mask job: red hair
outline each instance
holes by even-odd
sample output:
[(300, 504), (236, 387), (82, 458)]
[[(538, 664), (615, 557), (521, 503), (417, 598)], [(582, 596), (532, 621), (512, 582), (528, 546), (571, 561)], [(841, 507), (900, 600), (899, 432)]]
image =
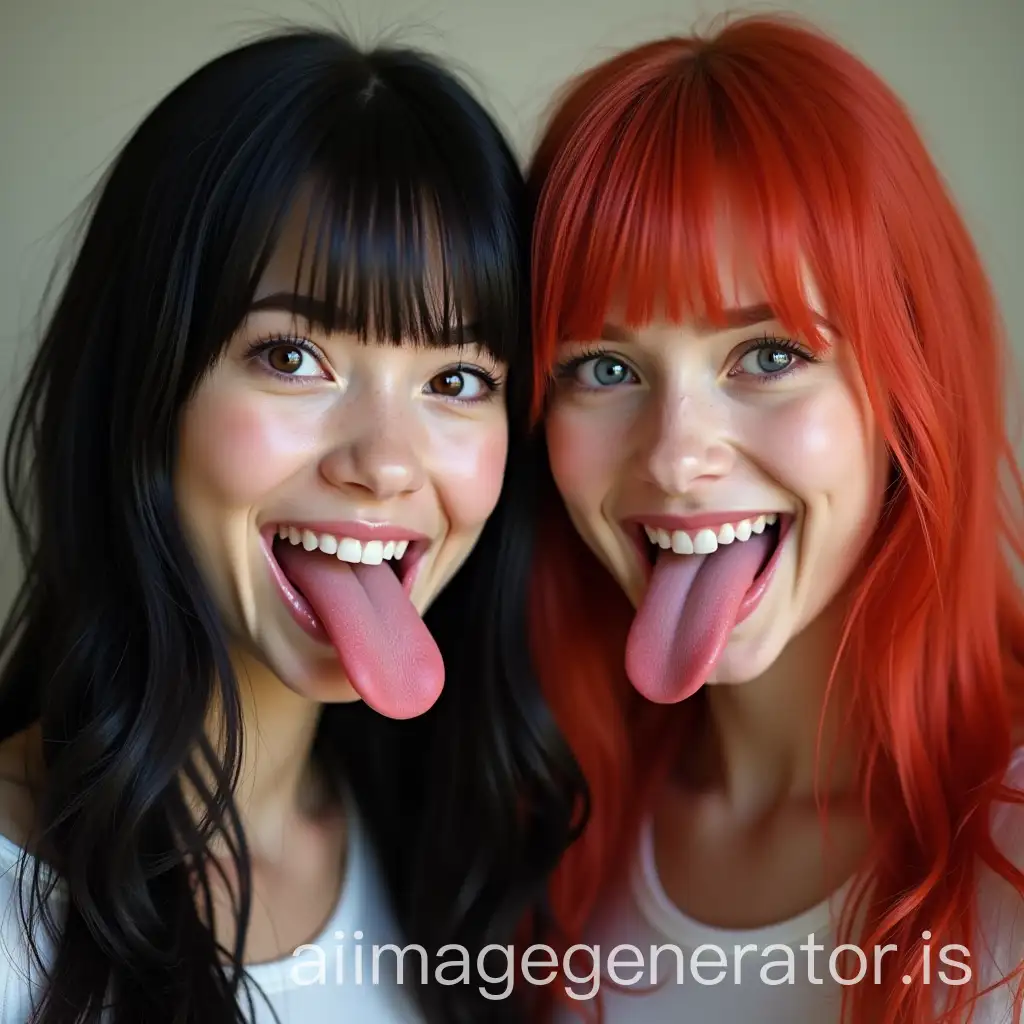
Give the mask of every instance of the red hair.
[[(901, 983), (904, 974), (920, 979), (922, 932), (973, 948), (980, 862), (1024, 895), (1024, 877), (994, 844), (989, 824), (994, 803), (1022, 799), (1005, 785), (1024, 688), (1024, 602), (1011, 565), (1024, 554), (1021, 503), (1024, 489), (1004, 422), (1003, 384), (1012, 374), (993, 297), (975, 247), (907, 112), (887, 86), (858, 59), (815, 31), (789, 20), (759, 17), (736, 20), (711, 36), (655, 41), (608, 60), (574, 83), (548, 126), (531, 169), (535, 200), (533, 321), (541, 412), (557, 343), (563, 336), (596, 337), (612, 298), (625, 299), (627, 320), (641, 324), (661, 301), (677, 319), (722, 313), (714, 228), (724, 198), (780, 319), (809, 339), (817, 336), (803, 290), (803, 269), (811, 272), (831, 320), (854, 350), (892, 459), (895, 485), (859, 576), (839, 658), (853, 681), (843, 709), (857, 723), (862, 800), (873, 843), (873, 872), (852, 894), (840, 930), (848, 930), (858, 908), (868, 910), (861, 948), (894, 942), (879, 984), (845, 989), (846, 1019), (861, 1024), (932, 1021), (932, 988)], [(572, 530), (562, 504), (555, 499), (543, 525), (532, 608), (534, 648), (546, 695), (590, 785), (591, 820), (552, 878), (551, 899), (562, 942), (573, 943), (636, 849), (639, 828), (666, 759), (676, 753), (685, 707), (671, 709), (643, 702), (625, 680), (622, 652), (633, 609)], [(975, 986), (963, 986), (951, 1004), (960, 1013)]]

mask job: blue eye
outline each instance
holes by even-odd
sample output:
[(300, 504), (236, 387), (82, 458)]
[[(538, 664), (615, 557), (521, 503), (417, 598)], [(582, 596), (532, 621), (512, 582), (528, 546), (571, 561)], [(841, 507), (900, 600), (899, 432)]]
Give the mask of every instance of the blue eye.
[(626, 361), (613, 354), (598, 353), (596, 354), (584, 354), (570, 361), (560, 369), (558, 375), (563, 378), (571, 379), (573, 383), (588, 389), (605, 389), (624, 384), (639, 383), (639, 377)]
[(730, 372), (728, 376), (736, 376), (754, 378), (764, 382), (786, 376), (799, 370), (803, 365), (816, 362), (816, 357), (797, 343), (787, 339), (768, 337), (758, 340), (747, 349)]
[(749, 352), (741, 359), (739, 364), (745, 373), (754, 374), (774, 374), (791, 368), (797, 357), (792, 353), (779, 348), (766, 348), (762, 347)]

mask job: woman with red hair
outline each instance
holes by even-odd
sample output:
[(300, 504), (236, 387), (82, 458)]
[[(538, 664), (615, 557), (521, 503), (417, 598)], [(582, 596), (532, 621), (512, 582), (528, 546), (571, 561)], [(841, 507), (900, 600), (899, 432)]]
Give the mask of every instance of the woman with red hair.
[(551, 478), (532, 604), (535, 652), (550, 702), (590, 783), (589, 821), (551, 883), (558, 943), (589, 946), (585, 972), (576, 949), (557, 1020), (599, 1013), (607, 1024), (729, 1021), (893, 1023), (971, 1020), (983, 1024), (1020, 1019), (1019, 971), (1024, 943), (1024, 878), (1023, 723), (1024, 601), (1013, 567), (1024, 552), (1021, 478), (1005, 428), (1002, 388), (1011, 373), (996, 307), (977, 252), (904, 106), (865, 64), (816, 31), (787, 20), (747, 17), (708, 36), (654, 41), (607, 61), (572, 84), (535, 156), (534, 325)]

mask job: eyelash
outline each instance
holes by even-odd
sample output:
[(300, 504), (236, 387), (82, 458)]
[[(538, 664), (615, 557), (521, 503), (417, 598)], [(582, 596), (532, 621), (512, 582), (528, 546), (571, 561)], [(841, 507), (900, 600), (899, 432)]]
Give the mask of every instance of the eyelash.
[[(765, 335), (745, 348), (736, 364), (751, 353), (764, 350), (775, 351), (784, 351), (796, 357), (794, 363), (789, 367), (774, 373), (757, 375), (748, 375), (758, 384), (766, 384), (788, 376), (797, 371), (801, 363), (818, 363), (818, 357), (803, 346), (792, 340), (771, 335)], [(728, 376), (733, 376), (735, 371), (731, 370)]]
[[(461, 374), (470, 374), (479, 378), (487, 387), (487, 394), (473, 399), (466, 399), (441, 395), (435, 396), (449, 402), (465, 405), (487, 401), (495, 396), (500, 392), (504, 382), (500, 376), (479, 366), (472, 366), (460, 363), (440, 370), (433, 377), (456, 373)], [(286, 335), (273, 335), (250, 344), (245, 356), (246, 360), (258, 360), (260, 356), (276, 347), (285, 346), (301, 349), (316, 359), (318, 363), (326, 361), (326, 356), (317, 346), (305, 338)], [(265, 365), (261, 365), (261, 370), (278, 380), (284, 380), (295, 386), (307, 386), (323, 377), (309, 377), (283, 373)]]
[[(299, 349), (314, 357), (319, 364), (327, 360), (324, 353), (311, 342), (304, 338), (285, 335), (272, 335), (249, 344), (245, 359), (256, 361), (261, 356), (275, 348), (285, 346)], [(306, 377), (283, 373), (267, 365), (261, 364), (261, 370), (278, 380), (286, 380), (291, 384), (304, 387), (313, 381), (324, 379), (319, 377)]]
[[(560, 379), (570, 378), (580, 366), (589, 361), (594, 359), (610, 357), (616, 354), (598, 347), (590, 347), (556, 366), (555, 371), (555, 378)], [(622, 360), (624, 364), (629, 365), (626, 360)]]
[[(766, 335), (747, 346), (740, 355), (737, 364), (744, 358), (753, 352), (764, 350), (784, 351), (796, 356), (798, 360), (809, 363), (818, 363), (818, 358), (801, 345), (789, 339)], [(611, 357), (620, 358), (613, 352), (592, 346), (555, 367), (555, 375), (557, 379), (571, 378), (580, 366), (594, 359)], [(799, 363), (795, 362), (792, 366), (772, 374), (750, 375), (758, 384), (767, 384), (789, 375), (796, 371)], [(632, 372), (637, 375), (628, 360), (621, 360)], [(734, 376), (736, 370), (730, 370), (729, 377)]]

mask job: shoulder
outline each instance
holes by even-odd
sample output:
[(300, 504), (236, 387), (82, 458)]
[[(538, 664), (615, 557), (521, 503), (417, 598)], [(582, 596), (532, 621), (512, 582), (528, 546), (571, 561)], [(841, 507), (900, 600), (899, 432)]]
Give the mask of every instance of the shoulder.
[(37, 727), (32, 727), (0, 742), (0, 836), (19, 846), (28, 845), (35, 821), (36, 801), (35, 797), (42, 772), (41, 743)]
[(1024, 870), (1024, 746), (1015, 748), (1004, 778), (1005, 785), (1016, 793), (1020, 802), (1010, 801), (998, 801), (993, 808), (991, 824), (993, 839), (1001, 852), (1019, 868)]
[[(1024, 961), (1024, 894), (990, 866), (984, 865), (979, 872), (977, 899), (977, 922), (973, 947), (969, 955), (979, 992), (991, 985), (1000, 986), (980, 998), (976, 1019), (979, 1024), (1002, 1024), (1012, 1020), (1012, 988), (1000, 983)], [(991, 813), (991, 837), (997, 851), (1019, 871), (1024, 871), (1024, 802), (1000, 800), (994, 804)], [(1006, 786), (1020, 794), (1020, 799), (1024, 801), (1024, 746), (1014, 750), (1004, 778)]]
[[(34, 872), (37, 862), (27, 848), (35, 819), (35, 785), (38, 780), (38, 734), (31, 729), (0, 742), (0, 1024), (18, 1024), (30, 1018), (32, 993), (37, 990), (40, 968), (36, 954), (45, 962), (49, 957), (52, 949), (44, 929), (34, 926), (30, 942), (24, 919), (29, 910)], [(61, 889), (50, 889), (48, 868), (41, 864), (40, 887), (49, 894), (47, 910), (57, 911)]]
[[(36, 864), (33, 857), (7, 837), (0, 835), (0, 1024), (20, 1024), (30, 1018), (33, 998), (38, 999), (42, 965), (48, 964), (52, 956), (53, 947), (46, 928), (40, 926), (38, 912), (32, 914), (31, 933), (26, 927), (26, 916), (35, 909), (35, 903), (30, 901)], [(47, 917), (57, 923), (59, 911), (60, 888), (50, 889), (47, 871), (43, 866), (40, 875), (40, 887), (47, 898)]]

